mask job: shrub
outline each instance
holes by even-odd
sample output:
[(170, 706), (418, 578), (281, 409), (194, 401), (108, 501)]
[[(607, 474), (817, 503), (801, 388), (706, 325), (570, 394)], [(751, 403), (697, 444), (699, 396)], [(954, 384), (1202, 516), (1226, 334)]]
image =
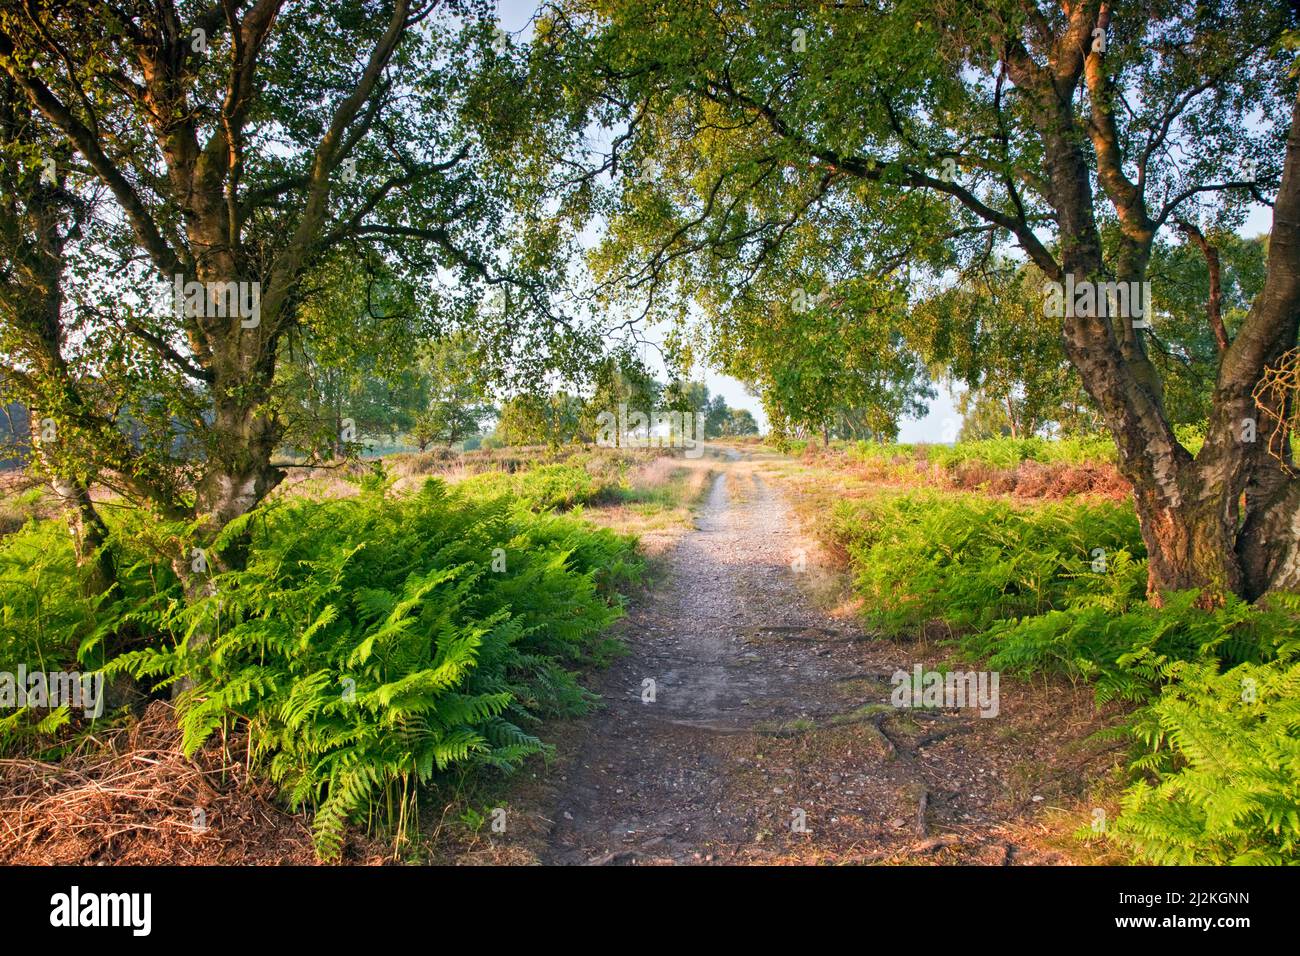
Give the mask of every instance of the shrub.
[[(1144, 573), (1139, 560), (1145, 556), (1133, 509), (1110, 503), (1066, 503), (1022, 507), (973, 495), (914, 492), (839, 503), (832, 515), (832, 532), (849, 554), (857, 589), (864, 597), (869, 619), (887, 635), (895, 635), (938, 619), (959, 630), (986, 627), (1001, 619), (1066, 607), (1072, 596), (1083, 593), (1130, 592)], [(1105, 557), (1105, 574), (1094, 570), (1094, 562)]]
[(1098, 702), (1116, 699), (1142, 703), (1157, 695), (1175, 667), (1187, 662), (1215, 663), (1227, 666), (1272, 660), (1278, 640), (1296, 633), (1296, 619), (1283, 611), (1263, 609), (1229, 595), (1224, 606), (1208, 612), (1197, 607), (1198, 591), (1165, 594), (1164, 607), (1156, 608), (1144, 602), (1141, 579), (1135, 577), (1127, 594), (1075, 596), (1070, 609), (996, 623), (981, 633), (963, 638), (960, 644), (968, 655), (987, 658), (990, 667), (1021, 674), (1045, 672), (1096, 682)]
[[(84, 572), (78, 566), (66, 523), (55, 519), (31, 520), (21, 530), (0, 539), (0, 670), (14, 675), (20, 664), (30, 672), (94, 672), (103, 666), (109, 645), (128, 625), (128, 616), (144, 607), (157, 591), (170, 591), (175, 582), (169, 568), (156, 566), (138, 550), (124, 543), (123, 515), (112, 515), (116, 529), (112, 544), (118, 551), (118, 584), (109, 593), (88, 595), (84, 587)], [(61, 707), (50, 710), (18, 708), (0, 719), (0, 753), (32, 752), (48, 758), (57, 757), (61, 744), (87, 723), (82, 712)]]
[(1116, 452), (1113, 441), (1108, 436), (1077, 436), (1057, 439), (1034, 437), (1015, 439), (999, 438), (957, 443), (951, 446), (937, 445), (925, 446), (928, 460), (950, 470), (963, 463), (977, 462), (996, 468), (1011, 469), (1025, 461), (1078, 465), (1090, 462), (1115, 462)]
[(1050, 440), (1037, 437), (1020, 439), (1002, 438), (957, 443), (952, 445), (855, 443), (844, 448), (843, 457), (858, 478), (873, 481), (932, 484), (941, 487), (1029, 497), (1063, 498), (1082, 493), (1126, 499), (1132, 490), (1115, 468), (1115, 446), (1106, 436), (1085, 436)]
[(565, 518), (534, 514), (505, 498), (478, 499), (431, 478), (415, 496), (394, 500), (376, 487), (351, 500), (280, 502), (226, 529), (225, 534), (252, 533), (251, 555), (245, 570), (215, 575), (208, 595), (187, 607), (176, 605), (166, 623), (176, 639), (175, 647), (132, 652), (108, 666), (137, 674), (193, 681), (179, 702), (184, 746), (189, 753), (235, 718), (249, 725), (254, 758), (282, 788), (291, 806), (315, 809), (314, 836), (321, 856), (332, 859), (339, 851), (346, 823), (364, 818), (403, 828), (414, 818), (417, 785), (454, 766), (511, 769), (544, 746), (530, 730), (544, 715), (581, 713), (591, 702), (565, 665), (587, 659), (599, 646), (597, 638), (622, 611), (611, 587), (638, 574), (633, 540)]
[[(95, 632), (97, 602), (83, 597), (79, 575), (67, 529), (54, 521), (28, 522), (22, 529), (0, 539), (0, 670), (13, 674), (21, 664), (29, 670), (64, 670), (73, 666), (81, 643)], [(67, 708), (62, 707), (46, 713), (20, 707), (0, 719), (0, 753), (12, 752), (20, 747), (46, 745), (71, 718)]]
[[(1168, 593), (1159, 608), (1147, 603), (1144, 554), (1132, 506), (1109, 503), (1019, 507), (974, 495), (914, 492), (883, 494), (864, 501), (841, 501), (832, 513), (831, 533), (846, 550), (870, 617), (890, 635), (941, 618), (960, 632), (955, 642), (965, 657), (984, 660), (991, 669), (1024, 675), (1050, 673), (1094, 683), (1098, 703), (1117, 700), (1136, 705), (1118, 731), (1134, 743), (1133, 780), (1107, 836), (1146, 862), (1161, 864), (1282, 863), (1300, 859), (1300, 597), (1278, 594), (1255, 606), (1229, 595), (1221, 607), (1203, 610), (1196, 591)], [(1095, 548), (1104, 548), (1104, 574), (1093, 570)]]
[[(5, 486), (0, 484), (0, 537), (18, 531), (30, 520), (38, 516), (44, 507), (44, 494), (41, 488), (32, 488), (5, 495)], [(4, 469), (0, 469), (0, 478), (5, 477)]]
[(1170, 681), (1154, 704), (1138, 713), (1132, 732), (1148, 751), (1133, 766), (1144, 775), (1125, 794), (1120, 815), (1112, 827), (1111, 837), (1146, 861), (1157, 864), (1294, 864), (1300, 860), (1300, 668), (1293, 643), (1275, 660), (1265, 664), (1244, 663), (1224, 672), (1216, 662), (1175, 664), (1169, 672)]
[(594, 475), (580, 464), (570, 462), (543, 465), (512, 473), (499, 471), (487, 472), (467, 478), (460, 486), (467, 494), (477, 497), (511, 495), (525, 502), (536, 510), (569, 509), (581, 504), (588, 504), (611, 496), (619, 485), (616, 478)]
[(1023, 673), (1054, 672), (1095, 681), (1098, 702), (1116, 698), (1147, 705), (1134, 710), (1124, 731), (1138, 746), (1132, 767), (1138, 778), (1125, 793), (1122, 812), (1109, 835), (1148, 862), (1159, 864), (1294, 863), (1300, 831), (1300, 665), (1294, 662), (1300, 646), (1300, 604), (1294, 597), (1276, 596), (1266, 605), (1252, 605), (1230, 596), (1223, 607), (1207, 611), (1197, 606), (1198, 591), (1166, 594), (1161, 609), (1150, 606), (1137, 593), (1124, 605), (1084, 597), (1072, 609), (1002, 623), (962, 642), (967, 653), (987, 657), (989, 667)]

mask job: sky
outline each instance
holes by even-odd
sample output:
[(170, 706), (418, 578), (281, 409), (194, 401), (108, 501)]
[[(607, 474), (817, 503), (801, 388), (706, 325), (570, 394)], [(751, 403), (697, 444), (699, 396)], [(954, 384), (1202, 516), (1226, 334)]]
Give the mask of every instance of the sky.
[[(957, 410), (953, 393), (941, 383), (935, 383), (936, 398), (929, 402), (927, 414), (918, 418), (903, 418), (900, 422), (899, 442), (949, 443), (955, 441), (963, 419)], [(759, 398), (749, 392), (740, 381), (710, 369), (704, 369), (702, 377), (711, 394), (722, 394), (729, 407), (748, 409), (753, 414), (762, 432), (767, 432), (768, 423)], [(497, 13), (503, 29), (522, 41), (531, 38), (529, 23), (537, 6), (535, 0), (497, 0)], [(1271, 209), (1256, 205), (1240, 231), (1241, 236), (1250, 237), (1270, 232), (1272, 224)]]

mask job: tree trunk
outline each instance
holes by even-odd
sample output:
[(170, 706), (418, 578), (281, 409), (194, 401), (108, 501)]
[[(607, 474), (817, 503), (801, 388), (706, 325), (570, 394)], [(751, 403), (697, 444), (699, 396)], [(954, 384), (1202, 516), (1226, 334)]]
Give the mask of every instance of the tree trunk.
[(1300, 591), (1300, 483), (1292, 480), (1279, 491), (1271, 503), (1251, 511), (1238, 537), (1237, 551), (1244, 573), (1244, 596), (1253, 601), (1271, 591)]
[[(1207, 440), (1195, 461), (1176, 439), (1164, 413), (1161, 386), (1129, 316), (1064, 317), (1063, 338), (1066, 351), (1117, 443), (1120, 471), (1133, 483), (1136, 509), (1149, 557), (1148, 595), (1158, 602), (1162, 591), (1200, 588), (1204, 605), (1216, 604), (1227, 591), (1251, 597), (1296, 579), (1297, 496), (1291, 480), (1276, 477), (1281, 463), (1269, 456), (1266, 443), (1243, 440), (1243, 424), (1257, 414), (1252, 395), (1266, 368), (1295, 345), (1300, 306), (1300, 101), (1296, 99), (1285, 166), (1275, 206), (1267, 278), (1235, 340), (1223, 352)], [(1102, 280), (1104, 260), (1093, 205), (1090, 174), (1076, 130), (1071, 103), (1081, 64), (1073, 45), (1065, 44), (1051, 74), (1026, 61), (1011, 63), (1017, 78), (1038, 100), (1034, 121), (1043, 139), (1050, 198), (1059, 225), (1061, 279), (1071, 274), (1076, 282)], [(1124, 176), (1113, 128), (1105, 108), (1099, 55), (1089, 55), (1089, 88), (1094, 94), (1094, 115), (1089, 129), (1099, 165), (1099, 180), (1119, 215), (1122, 233), (1117, 273), (1120, 281), (1142, 281), (1154, 232), (1140, 193)], [(1252, 482), (1263, 510), (1250, 509), (1242, 522), (1241, 501)]]
[[(210, 460), (196, 488), (195, 513), (203, 521), (198, 546), (205, 551), (197, 569), (192, 554), (180, 554), (173, 562), (173, 567), (182, 581), (188, 604), (217, 593), (211, 577), (223, 570), (244, 568), (249, 553), (250, 535), (247, 529), (226, 542), (219, 553), (211, 546), (216, 537), (233, 521), (251, 512), (282, 480), (285, 473), (271, 465), (271, 457), (278, 435), (275, 423), (258, 410), (260, 405), (250, 394), (252, 389), (239, 393), (241, 398), (216, 402), (212, 431), (221, 455)], [(210, 634), (197, 631), (188, 639), (191, 649), (202, 648), (212, 639)], [(173, 683), (173, 699), (192, 687), (192, 681), (187, 679)]]
[(1162, 591), (1202, 589), (1202, 606), (1219, 604), (1225, 592), (1241, 593), (1244, 576), (1235, 549), (1237, 510), (1234, 503), (1224, 500), (1224, 487), (1218, 484), (1189, 489), (1192, 480), (1182, 482), (1183, 495), (1175, 505), (1154, 483), (1135, 487), (1135, 504), (1149, 560), (1148, 595), (1153, 602), (1160, 603)]
[(50, 483), (55, 495), (62, 501), (78, 564), (88, 570), (83, 586), (85, 593), (91, 596), (106, 593), (116, 581), (116, 563), (112, 552), (108, 545), (108, 530), (92, 501), (86, 484), (78, 480), (55, 477)]
[[(276, 423), (262, 412), (254, 388), (248, 387), (235, 399), (217, 401), (212, 425), (213, 445), (221, 451), (210, 460), (196, 488), (195, 513), (207, 526), (201, 538), (208, 541), (230, 523), (251, 511), (283, 480), (285, 472), (270, 463), (279, 434)], [(247, 535), (242, 535), (225, 548), (220, 556), (210, 556), (220, 567), (241, 568), (246, 558)]]
[(1252, 600), (1272, 590), (1292, 590), (1300, 583), (1300, 489), (1291, 468), (1291, 442), (1285, 427), (1275, 432), (1258, 421), (1262, 410), (1287, 423), (1297, 397), (1294, 384), (1256, 399), (1256, 391), (1267, 370), (1275, 367), (1296, 344), (1300, 323), (1300, 98), (1298, 94), (1293, 106), (1284, 167), (1274, 204), (1265, 281), (1231, 344), (1223, 351), (1206, 442), (1195, 463), (1202, 481), (1222, 485), (1222, 497), (1231, 497), (1234, 526), (1240, 501), (1245, 499), (1246, 513), (1233, 542), (1235, 558), (1242, 569), (1241, 593)]

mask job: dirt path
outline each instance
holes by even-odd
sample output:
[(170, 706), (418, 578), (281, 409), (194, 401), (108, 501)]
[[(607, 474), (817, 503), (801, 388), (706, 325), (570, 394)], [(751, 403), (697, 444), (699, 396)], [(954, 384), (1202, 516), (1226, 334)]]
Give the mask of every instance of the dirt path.
[(748, 461), (732, 461), (716, 479), (691, 533), (673, 551), (665, 583), (632, 610), (623, 633), (631, 651), (601, 677), (606, 708), (586, 722), (586, 737), (562, 772), (544, 862), (569, 864), (769, 861), (861, 861), (956, 853), (963, 862), (1008, 862), (1024, 850), (1000, 836), (1002, 820), (1036, 807), (1019, 766), (1031, 753), (1020, 733), (1041, 734), (1013, 723), (981, 720), (974, 711), (900, 711), (890, 705), (891, 674), (939, 655), (868, 638), (854, 619), (836, 620), (814, 607), (799, 584), (807, 548), (783, 496)]
[[(655, 856), (687, 861), (714, 852), (721, 846), (750, 840), (752, 808), (734, 805), (726, 789), (735, 769), (719, 736), (778, 726), (819, 708), (815, 690), (834, 678), (826, 664), (793, 642), (784, 645), (762, 640), (775, 625), (799, 632), (827, 624), (806, 608), (790, 577), (789, 525), (784, 507), (769, 486), (724, 472), (715, 480), (694, 532), (685, 538), (672, 555), (669, 579), (654, 601), (637, 609), (626, 633), (633, 652), (614, 666), (606, 710), (592, 721), (598, 724), (552, 837), (553, 862), (586, 862), (616, 854), (636, 855), (652, 848)], [(653, 702), (642, 702), (649, 695), (646, 680), (654, 681)], [(733, 506), (734, 495), (746, 495), (747, 501)]]

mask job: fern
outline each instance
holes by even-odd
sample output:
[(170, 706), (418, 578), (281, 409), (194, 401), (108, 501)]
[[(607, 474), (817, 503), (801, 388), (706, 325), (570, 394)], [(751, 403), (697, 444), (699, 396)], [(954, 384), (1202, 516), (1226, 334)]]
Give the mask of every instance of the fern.
[[(1025, 507), (972, 495), (929, 493), (891, 494), (840, 504), (832, 518), (831, 531), (848, 552), (870, 620), (886, 634), (906, 632), (937, 618), (951, 626), (963, 657), (984, 660), (991, 669), (1024, 675), (1047, 673), (1092, 683), (1098, 704), (1119, 701), (1133, 708), (1126, 723), (1110, 734), (1132, 741), (1132, 780), (1111, 838), (1151, 863), (1290, 863), (1300, 860), (1300, 675), (1300, 595), (1278, 594), (1255, 606), (1229, 595), (1222, 607), (1207, 611), (1197, 606), (1198, 592), (1166, 594), (1160, 609), (1145, 601), (1146, 568), (1133, 510), (1116, 505), (1068, 504)], [(933, 453), (945, 465), (974, 455), (1006, 465), (1037, 452), (1027, 443), (982, 443)], [(1093, 565), (1100, 547), (1106, 563)]]
[(1222, 672), (1215, 663), (1181, 663), (1171, 668), (1170, 679), (1157, 701), (1139, 713), (1131, 732), (1148, 750), (1133, 766), (1144, 777), (1127, 792), (1120, 817), (1113, 826), (1113, 838), (1153, 864), (1294, 864), (1300, 862), (1300, 665), (1290, 656), (1263, 664), (1242, 664)]
[[(461, 766), (510, 771), (545, 745), (521, 726), (548, 714), (581, 712), (591, 701), (562, 664), (583, 661), (587, 650), (621, 612), (608, 567), (622, 565), (624, 580), (635, 574), (634, 542), (567, 517), (540, 515), (507, 496), (474, 497), (473, 488), (452, 491), (432, 480), (411, 498), (391, 499), (381, 489), (344, 501), (282, 503), (263, 509), (252, 528), (251, 556), (245, 569), (215, 576), (214, 593), (187, 606), (176, 605), (162, 624), (174, 634), (210, 633), (202, 647), (182, 638), (170, 649), (131, 654), (113, 665), (140, 675), (184, 675), (194, 684), (180, 699), (183, 744), (190, 753), (232, 719), (247, 722), (255, 755), (293, 807), (313, 810), (315, 847), (324, 859), (339, 856), (347, 826), (367, 820), (389, 828), (413, 820), (418, 786)], [(505, 570), (492, 570), (493, 548), (506, 548)]]
[[(996, 621), (1065, 608), (1087, 596), (1112, 603), (1125, 603), (1141, 591), (1144, 552), (1133, 511), (1113, 504), (1053, 504), (1018, 507), (1007, 502), (975, 496), (927, 492), (879, 496), (865, 501), (840, 502), (831, 520), (832, 532), (848, 553), (870, 624), (889, 636), (905, 633), (940, 619), (957, 631), (986, 628)], [(1093, 569), (1098, 553), (1105, 554), (1105, 574)]]

